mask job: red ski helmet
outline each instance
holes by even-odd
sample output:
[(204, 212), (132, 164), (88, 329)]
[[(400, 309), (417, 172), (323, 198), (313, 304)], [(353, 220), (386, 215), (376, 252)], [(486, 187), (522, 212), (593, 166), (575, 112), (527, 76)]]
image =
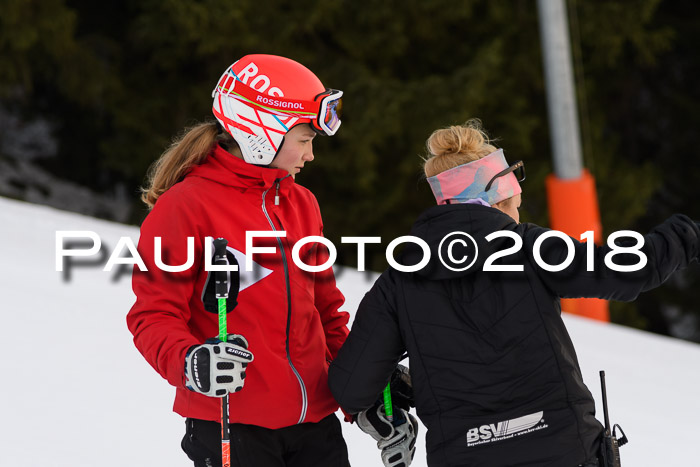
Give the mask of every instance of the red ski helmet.
[(225, 130), (236, 140), (246, 162), (258, 165), (267, 165), (271, 163), (282, 145), (285, 134), (295, 125), (309, 123), (314, 130), (321, 134), (332, 135), (336, 133), (341, 123), (342, 91), (325, 88), (315, 74), (296, 61), (279, 56), (258, 54), (245, 56), (229, 67), (222, 75), (212, 93), (214, 115)]

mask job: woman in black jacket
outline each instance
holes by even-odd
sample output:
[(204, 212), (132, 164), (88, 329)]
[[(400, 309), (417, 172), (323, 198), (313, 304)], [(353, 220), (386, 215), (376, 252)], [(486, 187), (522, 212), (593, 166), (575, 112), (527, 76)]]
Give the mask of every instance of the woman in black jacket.
[(359, 413), (358, 424), (366, 431), (377, 419), (376, 401), (405, 351), (408, 355), (418, 417), (427, 426), (427, 458), (429, 466), (552, 466), (561, 467), (596, 466), (603, 427), (596, 419), (593, 397), (583, 381), (575, 351), (561, 317), (560, 298), (592, 297), (628, 301), (664, 282), (675, 271), (697, 260), (700, 249), (700, 228), (686, 216), (675, 215), (643, 237), (620, 239), (614, 249), (607, 246), (594, 247), (533, 224), (519, 224), (521, 162), (508, 167), (502, 152), (490, 144), (477, 121), (436, 131), (426, 143), (431, 155), (423, 167), (439, 204), (420, 215), (410, 233), (429, 245), (430, 255), (416, 243), (407, 243), (399, 264), (421, 266), (411, 273), (391, 268), (383, 273), (361, 302), (349, 337), (332, 364), (329, 376), (330, 387), (339, 404), (350, 413)]

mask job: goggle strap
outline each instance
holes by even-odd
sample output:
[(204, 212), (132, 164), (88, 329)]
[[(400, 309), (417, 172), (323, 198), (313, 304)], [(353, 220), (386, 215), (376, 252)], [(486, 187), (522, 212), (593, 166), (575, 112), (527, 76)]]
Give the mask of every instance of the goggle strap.
[[(224, 95), (230, 95), (234, 97), (245, 101), (252, 105), (257, 106), (269, 112), (285, 115), (292, 115), (304, 118), (312, 118), (317, 116), (321, 107), (318, 102), (301, 100), (275, 96), (269, 96), (261, 93), (241, 82), (231, 70), (232, 77), (228, 80), (221, 79), (215, 90)], [(234, 84), (234, 79), (239, 82)]]

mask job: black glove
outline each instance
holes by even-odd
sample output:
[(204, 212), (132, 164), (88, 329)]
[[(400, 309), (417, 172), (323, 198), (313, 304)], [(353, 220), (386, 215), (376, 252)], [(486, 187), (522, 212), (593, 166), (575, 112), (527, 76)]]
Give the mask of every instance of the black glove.
[(392, 375), (390, 382), (390, 386), (393, 406), (398, 407), (407, 411), (412, 407), (415, 407), (414, 396), (410, 372), (406, 366), (399, 364)]
[(229, 393), (237, 392), (244, 388), (245, 370), (248, 364), (253, 361), (253, 354), (248, 350), (248, 342), (242, 335), (229, 334), (225, 343), (216, 338), (208, 339), (204, 344), (192, 347), (188, 350), (185, 360), (186, 387), (192, 391), (209, 396), (222, 397)]

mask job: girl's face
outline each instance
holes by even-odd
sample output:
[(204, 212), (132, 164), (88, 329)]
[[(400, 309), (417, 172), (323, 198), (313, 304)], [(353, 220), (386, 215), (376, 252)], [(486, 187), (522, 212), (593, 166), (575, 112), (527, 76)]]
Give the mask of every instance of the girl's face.
[(299, 173), (306, 163), (314, 160), (312, 141), (316, 134), (311, 128), (309, 124), (302, 124), (293, 127), (285, 136), (282, 147), (270, 166), (276, 168), (286, 170), (294, 177)]

